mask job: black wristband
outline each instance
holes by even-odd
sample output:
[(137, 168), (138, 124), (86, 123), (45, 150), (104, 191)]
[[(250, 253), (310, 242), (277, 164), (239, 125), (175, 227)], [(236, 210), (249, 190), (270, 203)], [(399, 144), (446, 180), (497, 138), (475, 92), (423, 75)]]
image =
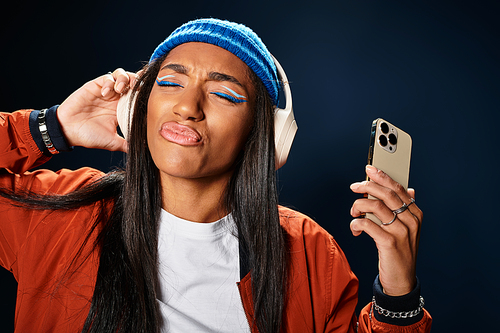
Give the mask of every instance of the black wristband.
[(46, 148), (49, 152), (51, 154), (58, 154), (59, 152), (54, 146), (48, 132), (48, 128), (46, 122), (46, 113), (47, 109), (44, 109), (39, 112), (37, 119), (38, 120), (39, 130)]
[[(379, 280), (379, 276), (377, 276), (373, 286), (374, 299), (376, 303), (380, 308), (394, 312), (403, 313), (415, 311), (421, 308), (420, 287), (420, 283), (418, 279), (415, 288), (408, 294), (400, 296), (391, 296), (387, 295), (383, 292), (383, 288)], [(423, 318), (424, 312), (422, 311), (418, 312), (418, 314), (412, 317), (402, 318), (393, 318), (390, 316), (380, 314), (378, 311), (372, 310), (373, 314), (378, 321), (399, 326), (407, 326), (418, 322)]]
[[(73, 149), (67, 143), (60, 126), (57, 117), (57, 109), (59, 105), (57, 105), (50, 108), (45, 111), (45, 121), (47, 132), (53, 145), (54, 149), (60, 152), (63, 151), (70, 151)], [(51, 157), (52, 153), (48, 149), (43, 139), (40, 129), (39, 116), (41, 111), (37, 110), (33, 110), (30, 115), (29, 125), (31, 134), (39, 149), (46, 155)]]

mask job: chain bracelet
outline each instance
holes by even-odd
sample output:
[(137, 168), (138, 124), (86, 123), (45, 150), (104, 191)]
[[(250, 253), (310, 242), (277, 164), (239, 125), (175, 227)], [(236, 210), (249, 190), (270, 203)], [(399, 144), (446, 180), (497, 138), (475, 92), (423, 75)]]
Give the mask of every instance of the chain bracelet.
[(424, 298), (420, 295), (420, 300), (419, 307), (415, 310), (403, 312), (395, 312), (387, 310), (382, 308), (377, 304), (375, 300), (375, 296), (374, 295), (372, 299), (373, 309), (379, 314), (386, 317), (401, 319), (402, 318), (411, 318), (416, 316), (421, 313), (424, 306)]

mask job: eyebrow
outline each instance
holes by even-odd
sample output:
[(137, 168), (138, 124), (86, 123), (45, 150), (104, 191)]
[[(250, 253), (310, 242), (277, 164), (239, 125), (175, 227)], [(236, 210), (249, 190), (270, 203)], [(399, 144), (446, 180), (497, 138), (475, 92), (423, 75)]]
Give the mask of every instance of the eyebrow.
[(222, 73), (216, 72), (210, 72), (208, 76), (211, 80), (222, 82), (230, 82), (235, 84), (243, 88), (243, 85), (234, 77), (230, 75)]
[[(235, 84), (243, 88), (243, 85), (233, 76), (226, 74), (218, 72), (210, 72), (208, 76), (209, 79), (212, 80), (220, 82), (230, 82)], [(189, 71), (188, 68), (183, 65), (179, 64), (171, 63), (173, 64), (168, 64), (162, 67), (160, 70), (169, 69), (181, 74), (188, 74)]]
[(161, 71), (165, 69), (170, 69), (178, 73), (183, 74), (187, 74), (188, 72), (188, 68), (182, 65), (173, 63), (174, 64), (168, 64), (162, 67), (160, 70)]

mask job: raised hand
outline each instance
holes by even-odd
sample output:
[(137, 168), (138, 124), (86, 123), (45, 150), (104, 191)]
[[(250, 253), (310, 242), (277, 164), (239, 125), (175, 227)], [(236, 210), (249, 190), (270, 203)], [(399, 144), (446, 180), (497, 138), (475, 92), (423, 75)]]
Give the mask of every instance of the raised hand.
[(59, 107), (57, 111), (57, 116), (64, 134), (69, 144), (73, 146), (81, 146), (89, 148), (93, 148), (104, 149), (112, 151), (127, 151), (127, 144), (125, 140), (117, 134), (117, 124), (116, 109), (119, 97), (134, 85), (136, 77), (136, 73), (126, 72), (122, 69), (117, 69), (112, 73), (106, 74), (88, 82), (68, 97)]

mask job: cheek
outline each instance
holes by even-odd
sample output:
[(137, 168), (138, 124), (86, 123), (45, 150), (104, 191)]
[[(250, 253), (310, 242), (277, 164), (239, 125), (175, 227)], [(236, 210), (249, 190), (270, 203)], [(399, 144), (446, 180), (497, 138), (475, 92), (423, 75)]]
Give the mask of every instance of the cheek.
[(168, 107), (167, 103), (160, 98), (162, 96), (155, 93), (155, 89), (154, 87), (148, 100), (147, 107), (147, 126), (148, 140), (151, 135), (159, 130), (160, 126), (159, 121), (160, 123), (160, 118), (164, 115)]
[(148, 125), (150, 121), (150, 119), (156, 118), (159, 113), (159, 108), (158, 108), (160, 104), (157, 97), (155, 93), (155, 89), (153, 88), (149, 97), (147, 105), (147, 115)]
[(252, 127), (253, 123), (253, 117), (249, 115), (244, 115), (244, 116), (228, 118), (224, 119), (220, 124), (220, 128), (224, 134), (222, 138), (223, 144), (233, 149), (238, 151), (242, 149), (247, 139)]
[(152, 108), (151, 105), (152, 104), (148, 102), (146, 117), (147, 131), (147, 138), (148, 144), (150, 143), (152, 136), (152, 134), (156, 117), (155, 118), (154, 112), (151, 112)]
[(153, 93), (152, 93), (147, 105), (146, 121), (147, 127), (147, 144), (149, 148), (151, 155), (155, 157), (155, 144), (157, 144), (157, 138), (159, 131), (159, 125), (161, 114), (162, 114), (161, 109), (161, 103), (157, 103), (159, 102), (153, 98)]

